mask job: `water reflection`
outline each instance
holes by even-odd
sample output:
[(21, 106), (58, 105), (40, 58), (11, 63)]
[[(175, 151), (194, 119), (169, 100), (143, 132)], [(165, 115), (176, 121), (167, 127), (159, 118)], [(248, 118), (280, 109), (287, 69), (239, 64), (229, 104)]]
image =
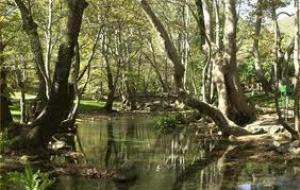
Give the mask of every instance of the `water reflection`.
[[(107, 148), (105, 156), (105, 166), (108, 167), (112, 166), (113, 164), (117, 162), (118, 156), (117, 158), (118, 152), (115, 141), (113, 133), (113, 126), (111, 122), (108, 122), (107, 127)], [(111, 159), (113, 153), (114, 155), (114, 160), (112, 157)]]
[(81, 123), (78, 129), (78, 135), (80, 139), (82, 148), (86, 155), (87, 165), (96, 166), (102, 168), (118, 168), (124, 160), (129, 160), (134, 161), (138, 170), (139, 176), (136, 182), (124, 185), (116, 184), (109, 180), (90, 179), (79, 177), (60, 176), (54, 189), (79, 190), (84, 189), (99, 190), (97, 189), (106, 190), (119, 189), (142, 190), (152, 189), (163, 190), (188, 190), (192, 189), (203, 190), (224, 190), (228, 189), (247, 190), (263, 190), (268, 189), (291, 190), (295, 190), (299, 189), (300, 178), (299, 170), (285, 169), (283, 173), (282, 167), (278, 169), (273, 164), (259, 163), (248, 163), (247, 160), (239, 160), (236, 165), (226, 164), (229, 161), (225, 159), (226, 153), (233, 147), (229, 147), (218, 139), (214, 139), (201, 132), (201, 137), (197, 134), (204, 129), (190, 127), (173, 134), (160, 134), (153, 126), (160, 116), (156, 115), (127, 115), (99, 121), (88, 121)]

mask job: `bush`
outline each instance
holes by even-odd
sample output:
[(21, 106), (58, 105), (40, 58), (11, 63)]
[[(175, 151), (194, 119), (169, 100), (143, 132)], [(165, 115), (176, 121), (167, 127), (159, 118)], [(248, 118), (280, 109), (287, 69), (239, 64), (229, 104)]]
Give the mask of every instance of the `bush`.
[(0, 153), (4, 152), (6, 148), (8, 148), (12, 143), (11, 139), (10, 141), (8, 137), (7, 131), (2, 131), (4, 132), (0, 132)]
[(33, 172), (30, 166), (26, 165), (28, 166), (25, 166), (25, 170), (24, 173), (16, 172), (12, 172), (8, 174), (8, 179), (16, 185), (22, 189), (27, 190), (45, 190), (49, 187), (54, 183), (54, 182), (55, 181), (50, 179), (48, 174), (47, 173), (43, 173), (38, 170), (37, 172)]
[(185, 118), (184, 114), (180, 113), (178, 113), (173, 117), (175, 117), (175, 121), (176, 120), (178, 124), (185, 124), (186, 122), (186, 116)]
[(175, 115), (168, 115), (164, 116), (157, 122), (156, 127), (164, 133), (170, 133), (176, 130), (177, 129), (181, 129), (182, 127), (181, 123), (182, 124), (185, 124), (186, 122), (186, 120), (183, 114), (179, 113)]

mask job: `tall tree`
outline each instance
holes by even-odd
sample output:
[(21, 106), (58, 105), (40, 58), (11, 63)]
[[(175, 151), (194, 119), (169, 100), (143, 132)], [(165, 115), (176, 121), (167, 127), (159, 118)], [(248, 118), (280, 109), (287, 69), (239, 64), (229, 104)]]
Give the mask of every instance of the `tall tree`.
[(239, 124), (243, 124), (251, 122), (255, 119), (255, 110), (253, 105), (248, 104), (245, 97), (241, 91), (239, 85), (239, 80), (236, 74), (237, 61), (236, 54), (237, 50), (236, 43), (236, 27), (237, 23), (236, 12), (236, 0), (225, 0), (224, 3), (225, 20), (224, 27), (224, 35), (223, 39), (224, 47), (223, 51), (220, 52), (219, 57), (219, 61), (216, 62), (215, 71), (217, 88), (218, 90), (218, 101), (219, 109), (233, 121)]
[(8, 97), (7, 86), (7, 73), (8, 75), (7, 69), (3, 67), (4, 59), (3, 55), (5, 46), (6, 46), (2, 40), (2, 36), (0, 32), (0, 68), (1, 66), (0, 75), (0, 101), (1, 105), (0, 114), (0, 128), (1, 130), (13, 121), (9, 106), (10, 102)]
[(3, 13), (6, 17), (2, 17), (3, 15), (1, 14), (0, 17), (1, 17), (0, 21), (0, 103), (1, 107), (0, 112), (0, 130), (4, 129), (3, 128), (8, 126), (13, 120), (9, 106), (11, 102), (9, 96), (8, 83), (7, 79), (9, 74), (9, 69), (5, 64), (5, 53), (6, 49), (13, 39), (15, 38), (16, 34), (12, 31), (6, 31), (11, 22), (11, 18), (6, 15), (6, 12), (9, 12), (9, 8), (5, 7), (1, 7), (0, 12)]
[[(72, 61), (75, 54), (75, 48), (78, 43), (78, 37), (80, 32), (84, 10), (87, 6), (86, 0), (70, 0), (66, 3), (68, 8), (66, 29), (63, 40), (59, 47), (57, 60), (53, 76), (53, 82), (50, 90), (49, 99), (46, 107), (38, 119), (33, 122), (29, 131), (25, 136), (20, 139), (25, 141), (24, 145), (27, 147), (35, 147), (46, 148), (53, 135), (59, 131), (64, 129), (64, 122), (67, 118), (72, 108), (74, 97), (74, 89), (72, 85), (70, 85), (68, 81), (70, 73)], [(36, 35), (36, 25), (29, 13), (28, 10), (23, 1), (19, 0), (15, 0), (21, 13), (25, 29), (30, 37), (32, 48), (37, 55), (34, 56), (42, 63), (42, 58), (40, 54), (42, 52), (38, 35)]]
[(295, 76), (295, 80), (294, 85), (295, 83), (294, 92), (295, 93), (294, 100), (295, 98), (294, 106), (295, 124), (295, 128), (298, 132), (300, 137), (300, 36), (299, 38), (300, 32), (300, 2), (299, 0), (295, 0), (295, 8), (296, 12), (295, 21), (295, 34), (294, 41), (295, 39), (294, 45), (295, 43), (294, 52), (294, 60)]
[(243, 134), (247, 133), (244, 130), (237, 127), (231, 127), (234, 126), (222, 112), (213, 106), (198, 100), (192, 97), (184, 90), (183, 79), (184, 71), (184, 67), (181, 63), (178, 52), (170, 38), (168, 33), (161, 21), (158, 18), (153, 11), (147, 0), (139, 0), (141, 6), (145, 12), (151, 22), (160, 35), (163, 41), (166, 52), (173, 65), (174, 69), (174, 76), (173, 76), (175, 83), (177, 91), (178, 98), (188, 106), (198, 110), (199, 112), (212, 118), (224, 135), (227, 136), (231, 134)]
[(40, 81), (38, 94), (36, 100), (36, 109), (34, 114), (37, 116), (39, 114), (46, 104), (49, 97), (49, 93), (50, 83), (49, 77), (47, 75), (47, 69), (44, 60), (42, 47), (40, 39), (37, 28), (39, 28), (34, 20), (30, 9), (26, 6), (22, 0), (15, 0), (15, 2), (18, 7), (21, 14), (22, 19), (23, 23), (23, 28), (27, 35), (29, 39), (32, 52), (34, 55), (34, 61), (36, 65), (37, 69), (37, 73)]

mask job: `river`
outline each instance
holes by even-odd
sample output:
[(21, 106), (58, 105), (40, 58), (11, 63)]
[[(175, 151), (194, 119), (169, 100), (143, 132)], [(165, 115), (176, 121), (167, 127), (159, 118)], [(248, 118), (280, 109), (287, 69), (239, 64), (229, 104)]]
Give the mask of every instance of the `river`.
[[(219, 160), (215, 161), (200, 169), (196, 166), (207, 156), (207, 151), (213, 151), (216, 144), (222, 142), (213, 138), (207, 134), (200, 134), (199, 130), (192, 127), (183, 129), (179, 132), (168, 134), (164, 134), (155, 128), (155, 125), (162, 115), (144, 114), (126, 114), (119, 116), (104, 118), (98, 120), (90, 119), (85, 120), (79, 123), (78, 130), (78, 137), (80, 141), (81, 147), (86, 156), (86, 163), (83, 165), (94, 166), (101, 168), (112, 169), (119, 167), (124, 160), (130, 160), (137, 166), (138, 176), (137, 180), (131, 183), (123, 185), (117, 184), (108, 179), (93, 179), (81, 177), (67, 176), (62, 176), (58, 178), (54, 189), (61, 190), (112, 190), (116, 189), (145, 190), (222, 190), (226, 189), (247, 190), (300, 190), (300, 166), (289, 167), (272, 163), (258, 163), (248, 162), (241, 164), (242, 168), (235, 173), (229, 174), (236, 176), (233, 181), (229, 181), (228, 186), (226, 180), (228, 173), (224, 174)], [(233, 160), (233, 162), (239, 162), (239, 160)], [(80, 149), (77, 142), (77, 149)]]

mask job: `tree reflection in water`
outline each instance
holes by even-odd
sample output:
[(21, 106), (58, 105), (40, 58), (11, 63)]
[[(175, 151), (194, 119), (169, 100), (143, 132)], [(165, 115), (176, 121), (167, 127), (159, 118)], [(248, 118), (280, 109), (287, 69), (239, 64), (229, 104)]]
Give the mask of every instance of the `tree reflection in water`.
[[(73, 189), (109, 190), (116, 189), (144, 190), (153, 189), (166, 189), (183, 190), (187, 189), (210, 190), (236, 189), (239, 187), (246, 187), (245, 184), (250, 184), (253, 190), (261, 187), (266, 184), (275, 189), (279, 180), (270, 182), (262, 181), (268, 175), (273, 175), (275, 179), (282, 175), (287, 176), (284, 184), (288, 184), (292, 178), (286, 175), (293, 173), (294, 175), (298, 174), (289, 170), (283, 173), (278, 174), (278, 171), (274, 171), (274, 165), (270, 164), (268, 165), (256, 163), (258, 166), (251, 165), (246, 159), (247, 157), (246, 152), (242, 157), (241, 155), (248, 147), (241, 147), (237, 148), (229, 143), (220, 139), (211, 136), (203, 131), (208, 131), (206, 125), (194, 127), (190, 126), (169, 134), (159, 133), (153, 126), (159, 117), (148, 115), (144, 116), (120, 116), (111, 119), (92, 122), (87, 122), (78, 128), (82, 147), (87, 157), (87, 164), (102, 168), (118, 168), (124, 160), (130, 160), (135, 162), (139, 173), (139, 177), (135, 183), (127, 184), (123, 185), (115, 184), (110, 180), (96, 180), (81, 178), (69, 177), (68, 180), (64, 179), (61, 187), (65, 187), (71, 185)], [(280, 171), (285, 171), (284, 163)], [(286, 190), (283, 185), (279, 185), (281, 189)], [(253, 178), (254, 174), (259, 180)]]
[[(114, 164), (116, 164), (113, 162), (117, 162), (118, 158), (118, 152), (116, 144), (114, 137), (113, 130), (113, 126), (111, 121), (110, 120), (107, 124), (107, 146), (105, 156), (105, 167), (109, 167)], [(113, 152), (115, 155), (114, 159), (111, 158), (112, 154)]]

